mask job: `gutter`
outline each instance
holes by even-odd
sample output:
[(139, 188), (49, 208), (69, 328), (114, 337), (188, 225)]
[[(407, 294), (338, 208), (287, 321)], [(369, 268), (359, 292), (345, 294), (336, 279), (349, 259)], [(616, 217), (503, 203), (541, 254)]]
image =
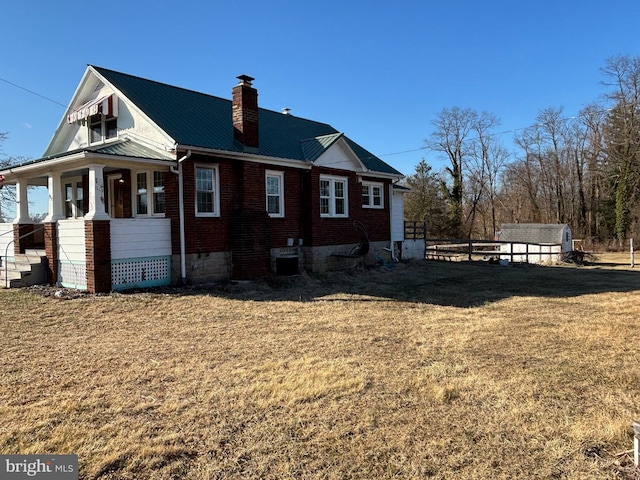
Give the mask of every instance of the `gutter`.
[(171, 172), (178, 175), (179, 217), (180, 247), (180, 254), (181, 282), (184, 286), (187, 280), (186, 275), (186, 253), (185, 230), (184, 198), (183, 191), (183, 175), (182, 162), (183, 162), (192, 156), (192, 151), (188, 150), (184, 156), (177, 160), (177, 168), (173, 166), (169, 167)]
[(218, 156), (222, 158), (235, 159), (260, 163), (269, 163), (267, 164), (286, 166), (302, 169), (311, 169), (313, 165), (310, 161), (276, 157), (272, 157), (249, 152), (230, 151), (211, 148), (178, 144), (174, 147), (178, 150), (187, 150), (212, 155)]
[[(187, 145), (179, 144), (175, 145), (176, 150), (187, 150), (195, 152), (218, 156), (222, 158), (235, 159), (273, 165), (286, 166), (306, 170), (311, 170), (315, 165), (312, 161), (269, 156), (246, 152), (233, 151)], [(380, 172), (368, 169), (361, 171), (353, 171), (359, 176), (389, 179), (396, 183), (405, 177), (400, 173), (390, 173)]]

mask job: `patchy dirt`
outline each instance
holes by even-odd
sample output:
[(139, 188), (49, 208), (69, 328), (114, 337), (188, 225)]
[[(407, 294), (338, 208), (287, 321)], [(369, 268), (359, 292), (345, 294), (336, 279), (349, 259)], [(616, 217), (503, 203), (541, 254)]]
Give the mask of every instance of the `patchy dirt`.
[(92, 296), (97, 296), (86, 291), (51, 285), (34, 285), (27, 287), (27, 290), (44, 297), (49, 297), (53, 299), (64, 300), (69, 300)]

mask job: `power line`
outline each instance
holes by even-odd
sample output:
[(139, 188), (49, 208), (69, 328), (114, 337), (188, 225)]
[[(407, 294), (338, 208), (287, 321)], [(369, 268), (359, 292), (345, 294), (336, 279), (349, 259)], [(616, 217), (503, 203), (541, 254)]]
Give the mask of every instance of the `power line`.
[(22, 86), (12, 82), (4, 78), (0, 77), (0, 81), (2, 81), (17, 88), (39, 97), (56, 104), (65, 108), (65, 109), (70, 108), (68, 105), (62, 103), (40, 94), (34, 91)]
[[(10, 81), (4, 78), (0, 77), (0, 80), (14, 87), (22, 90), (60, 106), (66, 109), (74, 110), (71, 106), (57, 101), (20, 85)], [(430, 149), (429, 145), (417, 148), (373, 156), (368, 158), (385, 157), (392, 156), (421, 151)], [(488, 133), (485, 137), (492, 137), (520, 131), (537, 126), (539, 124), (531, 124), (531, 125), (493, 133)], [(566, 121), (578, 119), (580, 115), (575, 115), (570, 117), (565, 117), (558, 119), (561, 121)], [(595, 114), (608, 112), (612, 110), (611, 108), (591, 112)], [(470, 141), (475, 140), (479, 137), (474, 137), (463, 140), (464, 141)]]
[[(488, 133), (484, 136), (488, 138), (517, 132), (538, 126), (540, 126), (540, 124), (535, 123), (527, 126), (492, 133)], [(379, 157), (391, 156), (431, 149), (428, 145), (420, 148), (411, 149), (403, 151), (390, 153), (379, 155)], [(581, 115), (574, 115), (569, 117), (563, 117), (558, 119), (559, 121), (566, 122), (578, 119)], [(589, 113), (598, 114), (610, 112), (613, 108), (606, 108), (608, 109), (596, 110)], [(468, 142), (476, 140), (480, 137), (475, 136), (473, 137), (463, 139), (463, 142)]]

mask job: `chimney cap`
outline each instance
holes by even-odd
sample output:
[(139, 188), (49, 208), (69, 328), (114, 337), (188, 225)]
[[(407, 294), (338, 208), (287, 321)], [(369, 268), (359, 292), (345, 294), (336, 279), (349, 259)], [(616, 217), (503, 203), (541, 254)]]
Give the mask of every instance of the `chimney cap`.
[(247, 75), (241, 75), (237, 77), (240, 81), (239, 85), (243, 85), (250, 86), (252, 85), (252, 81), (255, 80), (254, 78)]
[(284, 107), (282, 110), (282, 114), (286, 115), (290, 115), (290, 113), (291, 109), (287, 107)]

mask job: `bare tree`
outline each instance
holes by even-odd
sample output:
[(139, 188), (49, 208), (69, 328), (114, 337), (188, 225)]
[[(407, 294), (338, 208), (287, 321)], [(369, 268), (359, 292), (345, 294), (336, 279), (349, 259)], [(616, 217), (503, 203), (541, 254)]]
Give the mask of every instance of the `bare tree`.
[(497, 227), (497, 212), (496, 205), (500, 171), (504, 168), (508, 154), (495, 135), (494, 130), (500, 123), (496, 115), (484, 111), (480, 113), (468, 108), (455, 107), (441, 110), (432, 123), (436, 128), (426, 143), (432, 150), (440, 153), (448, 162), (441, 184), (448, 206), (448, 234), (457, 237), (477, 235), (492, 237)]
[(626, 238), (631, 221), (630, 214), (639, 184), (640, 174), (640, 111), (640, 57), (618, 56), (607, 60), (602, 70), (607, 80), (605, 84), (611, 86), (613, 90), (606, 96), (614, 105), (609, 113), (605, 130), (605, 147), (608, 158), (609, 170), (615, 193), (615, 233), (620, 246)]
[[(15, 189), (11, 186), (2, 186), (0, 183), (0, 222), (7, 221), (5, 212), (12, 206), (15, 205), (16, 200), (15, 193)], [(13, 157), (7, 157), (5, 158), (0, 158), (0, 169), (15, 163)], [(1, 146), (3, 142), (7, 139), (8, 135), (6, 132), (0, 132), (0, 154), (2, 153)]]
[(449, 164), (445, 169), (450, 178), (450, 182), (443, 181), (441, 185), (449, 204), (448, 226), (449, 234), (455, 236), (461, 236), (463, 223), (463, 207), (464, 189), (463, 185), (465, 160), (471, 149), (467, 140), (477, 120), (477, 113), (470, 109), (464, 109), (457, 107), (445, 108), (438, 113), (432, 123), (436, 128), (427, 141), (428, 148), (440, 153), (448, 160)]
[(496, 198), (499, 176), (508, 156), (507, 152), (492, 131), (501, 123), (496, 115), (488, 112), (478, 114), (473, 126), (475, 137), (470, 140), (471, 147), (470, 152), (465, 162), (469, 186), (466, 197), (467, 207), (467, 222), (469, 237), (474, 234), (492, 237), (497, 229), (496, 208)]

